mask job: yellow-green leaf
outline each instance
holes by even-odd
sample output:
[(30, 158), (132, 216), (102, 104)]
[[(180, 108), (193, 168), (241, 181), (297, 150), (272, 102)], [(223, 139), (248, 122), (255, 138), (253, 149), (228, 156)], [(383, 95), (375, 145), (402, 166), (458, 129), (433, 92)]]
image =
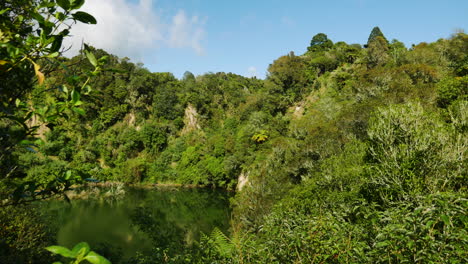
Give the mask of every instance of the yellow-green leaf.
[(33, 60), (32, 62), (34, 66), (35, 73), (38, 79), (38, 83), (41, 84), (44, 82), (45, 78), (44, 74), (41, 72), (40, 71), (40, 65), (36, 64)]

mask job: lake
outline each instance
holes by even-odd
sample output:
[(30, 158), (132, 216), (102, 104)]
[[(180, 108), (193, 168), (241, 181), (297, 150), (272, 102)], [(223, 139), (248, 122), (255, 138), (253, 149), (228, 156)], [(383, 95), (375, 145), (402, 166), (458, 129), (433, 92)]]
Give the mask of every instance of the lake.
[(216, 227), (227, 234), (230, 220), (229, 194), (225, 191), (200, 188), (165, 187), (151, 188), (138, 188), (124, 187), (124, 195), (110, 188), (96, 188), (81, 192), (86, 194), (87, 199), (72, 199), (70, 203), (63, 200), (49, 201), (42, 203), (42, 212), (46, 220), (57, 235), (57, 244), (71, 248), (79, 242), (85, 241), (89, 243), (92, 249), (107, 257), (115, 263), (133, 257), (138, 253), (141, 256), (150, 256), (157, 250), (183, 250), (191, 247), (200, 237), (201, 233), (209, 234)]

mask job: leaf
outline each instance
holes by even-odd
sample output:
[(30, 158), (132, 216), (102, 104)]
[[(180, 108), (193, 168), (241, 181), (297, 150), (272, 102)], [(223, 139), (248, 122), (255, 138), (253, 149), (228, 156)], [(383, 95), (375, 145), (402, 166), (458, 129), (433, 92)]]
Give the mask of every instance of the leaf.
[[(88, 243), (84, 242), (80, 242), (73, 247), (72, 251), (75, 256), (78, 256), (79, 254), (83, 254), (83, 256), (87, 254), (90, 250), (90, 247)], [(84, 255), (83, 253), (84, 251)]]
[(68, 91), (69, 93), (67, 86), (66, 85), (62, 85), (62, 90), (68, 97)]
[(71, 0), (71, 8), (73, 9), (77, 9), (81, 8), (81, 7), (85, 2), (85, 0)]
[(65, 37), (69, 35), (70, 31), (67, 29), (65, 29), (61, 31), (58, 35), (63, 36), (61, 37)]
[(105, 258), (96, 253), (97, 252), (92, 251), (88, 253), (88, 254), (84, 259), (88, 261), (93, 264), (111, 264), (111, 262)]
[(80, 93), (75, 90), (72, 90), (71, 95), (71, 102), (74, 104), (80, 100)]
[(88, 95), (92, 90), (91, 86), (90, 85), (86, 85), (83, 89), (85, 95)]
[(69, 180), (70, 179), (72, 175), (72, 171), (71, 170), (67, 170), (65, 174), (65, 180)]
[(97, 60), (93, 53), (92, 53), (88, 50), (84, 49), (86, 50), (84, 51), (86, 56), (91, 64), (95, 67), (98, 65)]
[(381, 241), (383, 242), (379, 242), (376, 244), (376, 248), (379, 248), (388, 246), (390, 243), (387, 241)]
[(106, 64), (108, 61), (109, 57), (107, 56), (103, 56), (99, 58), (98, 61), (101, 65)]
[(97, 22), (95, 18), (91, 15), (85, 12), (79, 11), (73, 14), (72, 13), (72, 17), (76, 20), (86, 24), (97, 24)]
[(33, 61), (30, 61), (33, 63), (34, 67), (35, 73), (38, 79), (38, 83), (41, 84), (44, 82), (45, 78), (43, 73), (41, 72), (40, 71), (40, 66)]
[(50, 247), (46, 247), (45, 249), (55, 254), (61, 255), (61, 256), (69, 258), (75, 258), (76, 256), (76, 254), (75, 253), (71, 251), (67, 248), (60, 246), (48, 246)]
[(10, 8), (8, 8), (0, 10), (0, 15), (1, 15), (10, 10)]
[(58, 52), (54, 52), (54, 53), (49, 54), (44, 57), (50, 58), (54, 58), (60, 55), (59, 54)]
[(26, 145), (24, 146), (28, 145), (27, 146), (33, 145), (35, 144), (31, 141), (26, 139), (22, 140), (19, 142), (19, 145)]
[(64, 14), (65, 13), (59, 12), (58, 11), (55, 15), (56, 18), (60, 21), (64, 21), (66, 17)]
[(426, 223), (426, 228), (431, 228), (435, 221), (431, 220)]
[(60, 49), (62, 45), (63, 40), (63, 36), (59, 35), (53, 37), (54, 39), (52, 44), (50, 48), (50, 51), (54, 53), (55, 53), (60, 50)]
[(30, 15), (40, 24), (45, 22), (45, 20), (43, 16), (36, 12), (32, 12)]
[(69, 0), (56, 0), (57, 4), (62, 8), (67, 11), (70, 9), (70, 4)]
[(72, 110), (76, 113), (80, 115), (83, 115), (83, 117), (86, 113), (84, 109), (75, 107), (72, 107)]
[(445, 225), (449, 226), (450, 224), (450, 220), (448, 216), (444, 214), (445, 215), (441, 215), (440, 217), (443, 221)]

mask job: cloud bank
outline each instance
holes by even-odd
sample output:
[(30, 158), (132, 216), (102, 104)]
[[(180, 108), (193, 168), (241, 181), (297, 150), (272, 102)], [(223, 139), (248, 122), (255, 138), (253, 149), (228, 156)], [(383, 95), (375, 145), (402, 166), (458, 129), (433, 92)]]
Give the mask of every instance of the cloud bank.
[(71, 32), (72, 36), (65, 41), (65, 47), (71, 46), (71, 49), (65, 54), (71, 56), (77, 54), (83, 42), (117, 55), (130, 57), (136, 59), (141, 59), (149, 52), (155, 48), (165, 47), (172, 48), (189, 48), (201, 56), (204, 52), (202, 44), (205, 33), (204, 26), (205, 22), (197, 16), (188, 16), (183, 10), (179, 10), (176, 14), (164, 18), (161, 13), (156, 11), (151, 0), (140, 0), (131, 2), (127, 0), (88, 0), (81, 10), (91, 14), (98, 20), (98, 25), (87, 25), (80, 23), (73, 26)]

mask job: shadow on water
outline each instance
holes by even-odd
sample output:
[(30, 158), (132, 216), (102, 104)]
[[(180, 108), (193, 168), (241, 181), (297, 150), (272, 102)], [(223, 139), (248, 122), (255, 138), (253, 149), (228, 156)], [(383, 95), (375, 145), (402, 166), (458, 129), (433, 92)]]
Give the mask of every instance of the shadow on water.
[(151, 255), (154, 248), (177, 250), (182, 251), (186, 248), (190, 248), (200, 238), (201, 232), (209, 234), (215, 226), (227, 233), (230, 219), (229, 195), (226, 191), (208, 189), (192, 188), (160, 188), (154, 189), (126, 188), (125, 195), (117, 197), (99, 196), (82, 200), (72, 200), (70, 204), (63, 201), (50, 201), (43, 204), (43, 212), (51, 226), (57, 233), (57, 241), (59, 245), (70, 247), (81, 241), (87, 241), (93, 249), (112, 260), (119, 260), (131, 258), (137, 254)]

